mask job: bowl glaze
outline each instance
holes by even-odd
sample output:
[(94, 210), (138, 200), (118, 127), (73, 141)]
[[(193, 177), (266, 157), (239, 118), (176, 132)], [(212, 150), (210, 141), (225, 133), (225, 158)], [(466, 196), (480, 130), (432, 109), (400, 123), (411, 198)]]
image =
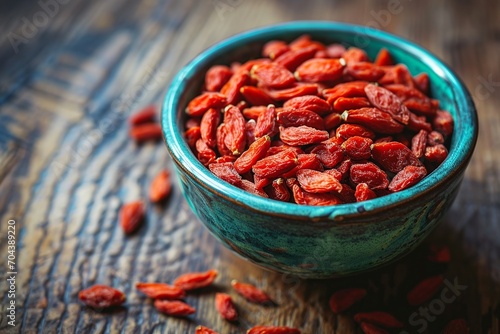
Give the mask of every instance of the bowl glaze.
[[(415, 248), (432, 230), (447, 211), (455, 198), (475, 145), (478, 131), (476, 111), (470, 95), (460, 79), (439, 59), (421, 47), (399, 37), (371, 28), (331, 22), (313, 21), (300, 21), (260, 28), (231, 37), (204, 51), (181, 70), (173, 80), (164, 101), (162, 113), (162, 125), (167, 146), (173, 161), (183, 194), (197, 217), (223, 245), (245, 258), (265, 268), (306, 278), (328, 278), (348, 275), (374, 269), (395, 260)], [(454, 117), (455, 129), (451, 139), (449, 156), (439, 167), (416, 185), (403, 191), (364, 202), (323, 207), (305, 206), (275, 201), (250, 194), (219, 179), (198, 161), (183, 138), (184, 110), (188, 102), (200, 92), (205, 73), (210, 66), (259, 57), (262, 45), (272, 39), (291, 40), (305, 33), (325, 43), (335, 42), (364, 49), (372, 59), (383, 46), (389, 50), (395, 61), (405, 63), (413, 75), (423, 72), (429, 73), (432, 96), (440, 100), (442, 109), (449, 110)]]

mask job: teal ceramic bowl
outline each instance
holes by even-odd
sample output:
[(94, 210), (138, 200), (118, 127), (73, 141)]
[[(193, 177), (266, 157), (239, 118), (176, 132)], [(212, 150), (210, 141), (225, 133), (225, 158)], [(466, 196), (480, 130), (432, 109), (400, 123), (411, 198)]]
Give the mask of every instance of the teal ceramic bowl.
[[(306, 278), (328, 278), (348, 275), (371, 270), (391, 262), (409, 252), (425, 239), (447, 211), (455, 198), (476, 142), (478, 130), (476, 111), (472, 99), (465, 86), (449, 68), (435, 56), (421, 47), (399, 37), (366, 27), (329, 22), (303, 21), (270, 26), (250, 31), (229, 38), (203, 52), (182, 69), (173, 80), (164, 101), (162, 113), (162, 125), (167, 146), (175, 166), (183, 194), (197, 217), (223, 245), (250, 261), (265, 268)], [(452, 112), (456, 127), (452, 136), (449, 156), (438, 168), (416, 185), (406, 190), (364, 202), (323, 207), (303, 206), (266, 199), (253, 195), (220, 180), (198, 161), (183, 138), (184, 110), (188, 102), (199, 93), (208, 67), (217, 64), (229, 64), (234, 61), (243, 61), (260, 56), (261, 47), (266, 42), (274, 39), (291, 40), (305, 33), (326, 43), (338, 42), (363, 48), (373, 59), (381, 48), (388, 48), (396, 61), (405, 63), (413, 74), (425, 72), (430, 76), (433, 97), (439, 99), (443, 108)]]

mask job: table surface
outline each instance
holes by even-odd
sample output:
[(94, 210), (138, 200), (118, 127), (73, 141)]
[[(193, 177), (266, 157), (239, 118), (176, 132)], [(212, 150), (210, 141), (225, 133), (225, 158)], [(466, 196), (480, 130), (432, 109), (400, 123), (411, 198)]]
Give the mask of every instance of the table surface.
[[(405, 323), (407, 332), (439, 333), (450, 319), (466, 318), (472, 333), (500, 333), (500, 138), (500, 66), (500, 2), (493, 0), (463, 1), (402, 0), (394, 9), (389, 2), (353, 1), (273, 1), (227, 0), (193, 1), (154, 0), (134, 1), (63, 0), (44, 6), (26, 1), (3, 3), (0, 18), (1, 43), (0, 54), (0, 241), (2, 282), (0, 286), (1, 301), (0, 330), (28, 333), (192, 333), (199, 323), (226, 333), (241, 333), (258, 323), (300, 327), (303, 333), (361, 333), (350, 312), (336, 316), (328, 308), (328, 296), (344, 286), (367, 286), (370, 297), (361, 305), (366, 310), (389, 310)], [(146, 197), (149, 182), (160, 169), (173, 167), (163, 143), (136, 145), (128, 137), (127, 115), (150, 103), (160, 104), (172, 76), (190, 59), (210, 45), (236, 33), (266, 24), (305, 19), (340, 21), (379, 27), (413, 41), (436, 53), (458, 73), (472, 93), (479, 113), (480, 135), (457, 200), (428, 241), (416, 251), (400, 261), (378, 271), (346, 279), (307, 281), (263, 270), (243, 260), (221, 247), (190, 211), (176, 183), (169, 201), (163, 206), (147, 205), (147, 224), (134, 236), (125, 238), (117, 222), (117, 211), (124, 202)], [(185, 320), (163, 316), (133, 286), (136, 281), (171, 281), (181, 273), (217, 268), (220, 274), (215, 287), (187, 296), (186, 300), (198, 310)], [(214, 291), (229, 291), (232, 278), (262, 286), (276, 301), (277, 307), (261, 307), (234, 296), (240, 312), (240, 322), (233, 325), (220, 319), (213, 306)], [(405, 305), (405, 293), (418, 279), (438, 272), (462, 287), (453, 302), (432, 305), (427, 320), (419, 308)], [(129, 296), (125, 308), (101, 314), (81, 305), (76, 296), (81, 289), (97, 283), (108, 284), (123, 290)], [(7, 324), (8, 287), (3, 276), (7, 271), (7, 220), (14, 219), (17, 233), (16, 328)], [(423, 261), (429, 242), (450, 247), (452, 260), (448, 265), (431, 265)], [(121, 113), (110, 115), (111, 108)]]

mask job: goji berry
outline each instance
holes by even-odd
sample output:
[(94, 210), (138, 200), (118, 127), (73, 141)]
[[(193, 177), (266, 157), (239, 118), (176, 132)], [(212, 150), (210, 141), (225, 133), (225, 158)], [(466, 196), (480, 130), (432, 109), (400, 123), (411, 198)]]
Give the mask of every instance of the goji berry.
[(165, 170), (161, 170), (156, 176), (153, 180), (150, 186), (149, 195), (150, 200), (155, 203), (160, 202), (166, 199), (170, 195), (171, 189), (171, 179), (169, 171)]
[(332, 193), (311, 193), (303, 191), (299, 184), (293, 184), (292, 189), (293, 196), (295, 203), (305, 205), (326, 206), (342, 204), (344, 202), (340, 198), (336, 196)]
[(370, 84), (365, 87), (365, 92), (367, 97), (371, 104), (379, 109), (392, 115), (394, 119), (398, 121), (403, 124), (408, 124), (410, 119), (410, 114), (408, 109), (402, 105), (401, 100), (394, 94), (390, 91), (382, 87)]
[(263, 113), (266, 109), (267, 111), (267, 105), (265, 106), (255, 106), (243, 109), (242, 113), (243, 115), (246, 119), (250, 119), (257, 120), (261, 113)]
[(359, 136), (368, 138), (373, 140), (376, 136), (374, 132), (370, 130), (363, 126), (354, 124), (341, 124), (336, 130), (336, 136), (347, 140), (349, 138), (355, 136)]
[(160, 140), (162, 137), (162, 130), (160, 125), (155, 123), (145, 123), (139, 125), (133, 126), (130, 130), (129, 134), (135, 141), (140, 143), (151, 140), (154, 141)]
[(195, 127), (199, 127), (200, 125), (201, 119), (198, 117), (194, 117), (196, 118), (190, 118), (186, 120), (185, 125), (186, 130), (188, 130)]
[(418, 116), (410, 111), (410, 116), (409, 121), (407, 125), (408, 129), (412, 131), (417, 132), (421, 130), (424, 130), (428, 132), (432, 131), (432, 127), (430, 123), (427, 122), (427, 118), (424, 116)]
[(365, 107), (371, 107), (370, 103), (367, 98), (361, 97), (339, 97), (334, 101), (333, 105), (333, 109), (338, 112), (342, 112), (346, 110), (353, 109), (357, 109)]
[(233, 74), (232, 70), (228, 66), (220, 65), (215, 65), (210, 68), (207, 72), (205, 76), (205, 89), (210, 92), (219, 92), (222, 87), (226, 84)]
[(199, 126), (195, 126), (190, 128), (185, 131), (184, 136), (188, 144), (192, 149), (196, 147), (196, 144), (197, 140), (201, 138), (201, 131)]
[(332, 294), (329, 300), (329, 305), (332, 311), (336, 314), (340, 313), (348, 309), (353, 305), (364, 298), (367, 293), (366, 289), (360, 288), (349, 288), (345, 289), (339, 290)]
[(394, 62), (390, 53), (387, 49), (383, 48), (381, 48), (374, 61), (374, 65), (375, 64), (379, 66), (389, 66), (394, 64)]
[(366, 97), (366, 93), (365, 93), (364, 89), (368, 82), (364, 81), (351, 81), (353, 82), (348, 82), (335, 85), (333, 88), (329, 88), (322, 91), (322, 95), (327, 99), (327, 103), (331, 105), (335, 102), (335, 100), (341, 97)]
[(427, 143), (428, 132), (424, 130), (420, 130), (412, 139), (411, 144), (411, 149), (414, 155), (418, 158), (419, 158), (423, 157)]
[(302, 332), (298, 329), (284, 326), (255, 326), (250, 329), (245, 333), (248, 334), (299, 334)]
[(366, 183), (370, 189), (385, 189), (389, 184), (387, 174), (376, 165), (372, 162), (368, 162), (363, 164), (355, 164), (351, 166), (350, 171), (350, 180), (356, 185), (360, 183)]
[(287, 43), (283, 41), (277, 40), (267, 42), (263, 47), (262, 54), (265, 57), (269, 57), (270, 59), (274, 59), (278, 57), (289, 50), (290, 49)]
[[(266, 192), (261, 189), (269, 183), (270, 183), (270, 179), (264, 178), (261, 179), (266, 182), (257, 186), (257, 184), (252, 182), (245, 179), (244, 178), (239, 186), (239, 187), (244, 190), (255, 195), (267, 198), (269, 197)], [(255, 175), (255, 179), (259, 176)]]
[(232, 152), (226, 147), (225, 143), (226, 131), (225, 124), (221, 123), (217, 129), (216, 136), (216, 144), (218, 153), (223, 156), (228, 156), (232, 155)]
[(279, 90), (266, 90), (267, 94), (273, 99), (277, 101), (282, 101), (294, 98), (299, 97), (310, 95), (318, 94), (318, 86), (315, 84), (297, 84), (290, 88)]
[(240, 89), (240, 93), (242, 94), (246, 101), (255, 106), (259, 106), (271, 104), (273, 103), (273, 100), (262, 90), (256, 87), (252, 86), (244, 86)]
[(280, 127), (280, 139), (286, 144), (293, 146), (298, 146), (307, 145), (320, 142), (329, 139), (329, 134), (327, 131), (315, 129), (308, 126), (303, 125), (296, 127), (288, 127), (286, 128)]
[(227, 83), (221, 88), (220, 93), (225, 96), (227, 100), (227, 104), (231, 104), (233, 105), (237, 103), (242, 99), (242, 94), (241, 96), (240, 89), (244, 86), (250, 84), (251, 80), (249, 73), (246, 71), (238, 71), (234, 73)]
[(281, 201), (286, 202), (288, 202), (290, 198), (290, 193), (283, 178), (274, 179), (268, 192), (270, 198)]
[(197, 326), (195, 330), (195, 334), (219, 334), (219, 333), (207, 327), (199, 325), (200, 326)]
[(216, 293), (215, 298), (215, 304), (216, 308), (221, 316), (223, 318), (229, 321), (236, 321), (238, 318), (238, 314), (231, 297), (228, 294), (224, 293)]
[(135, 202), (130, 202), (123, 205), (120, 212), (120, 223), (123, 230), (126, 234), (130, 234), (134, 232), (139, 228), (142, 223), (144, 219), (145, 214), (145, 210), (143, 202), (139, 201), (133, 201)]
[(369, 58), (367, 54), (364, 50), (354, 47), (349, 47), (347, 50), (342, 56), (346, 62), (346, 63), (357, 62), (364, 62), (369, 61)]
[(391, 314), (387, 312), (381, 311), (374, 311), (370, 312), (364, 312), (358, 313), (354, 315), (354, 320), (359, 323), (364, 322), (387, 328), (403, 328), (404, 324), (397, 319)]
[(417, 166), (421, 166), (422, 164), (408, 147), (401, 143), (396, 141), (391, 142), (377, 143), (372, 145), (372, 150), (371, 150), (373, 159), (385, 169), (393, 173), (396, 173), (400, 171), (405, 167), (409, 165)]
[(215, 160), (217, 156), (216, 155), (215, 151), (211, 149), (208, 145), (207, 146), (205, 140), (204, 142), (201, 138), (197, 140), (195, 145), (197, 153), (197, 157), (200, 162), (204, 165), (207, 166)]
[(270, 63), (266, 64), (255, 65), (251, 70), (251, 77), (255, 80), (257, 80), (260, 86), (269, 88), (274, 89), (282, 89), (291, 87), (296, 81), (294, 75), (288, 69), (283, 66), (276, 63)]
[(135, 285), (136, 289), (137, 289), (149, 297), (155, 299), (181, 299), (185, 297), (185, 291), (179, 287), (170, 285), (163, 283), (156, 283), (140, 282)]
[(287, 172), (283, 173), (282, 177), (288, 178), (289, 177), (294, 177), (296, 176), (296, 172), (301, 169), (311, 169), (319, 171), (323, 171), (323, 167), (322, 164), (317, 155), (313, 153), (309, 154), (298, 153), (298, 159), (297, 157), (298, 162), (297, 166), (291, 170)]
[(184, 274), (175, 279), (173, 283), (174, 285), (179, 287), (186, 291), (191, 290), (202, 288), (211, 285), (213, 281), (214, 281), (218, 274), (217, 270), (212, 269), (205, 272), (197, 272)]
[(402, 132), (404, 129), (404, 125), (396, 121), (391, 115), (380, 110), (376, 108), (362, 108), (358, 109), (353, 109), (345, 111), (342, 115), (343, 120), (348, 123), (352, 123), (362, 125), (376, 132), (383, 134), (393, 134)]
[(253, 165), (252, 170), (256, 175), (267, 178), (275, 178), (280, 176), (284, 173), (294, 168), (298, 164), (298, 160), (297, 153), (290, 149), (281, 152), (264, 158), (259, 160)]
[(420, 73), (414, 77), (414, 81), (416, 86), (419, 90), (425, 94), (428, 94), (429, 90), (430, 82), (429, 77), (427, 73)]
[(266, 135), (270, 136), (274, 136), (277, 130), (276, 119), (276, 108), (271, 103), (264, 112), (260, 114), (256, 122), (256, 125), (254, 133), (256, 138), (259, 138)]
[(253, 59), (249, 60), (241, 65), (239, 71), (243, 71), (250, 72), (253, 67), (257, 65), (268, 64), (272, 63), (271, 62), (270, 59), (264, 58), (260, 58), (256, 59)]
[(209, 147), (214, 148), (216, 145), (216, 136), (217, 128), (219, 124), (220, 120), (220, 111), (212, 108), (205, 112), (201, 120), (200, 127), (200, 131), (201, 137)]
[(270, 147), (271, 143), (270, 137), (266, 135), (266, 136), (261, 137), (251, 144), (248, 149), (239, 156), (234, 163), (234, 167), (236, 171), (240, 174), (244, 174), (250, 171), (257, 161), (265, 157)]
[(390, 333), (386, 330), (374, 325), (370, 323), (362, 322), (360, 325), (361, 328), (365, 334), (388, 334)]
[(321, 162), (325, 168), (332, 168), (342, 161), (344, 158), (344, 153), (341, 147), (335, 142), (328, 141), (315, 146), (310, 152), (316, 154), (318, 158)]
[(272, 299), (263, 291), (255, 286), (251, 284), (238, 282), (237, 280), (231, 280), (231, 284), (234, 290), (248, 301), (259, 304), (267, 304), (272, 303)]
[(156, 116), (156, 111), (157, 107), (154, 105), (148, 105), (140, 110), (136, 113), (130, 116), (129, 121), (129, 123), (133, 126), (145, 123), (149, 123), (154, 121)]
[(250, 146), (251, 144), (255, 142), (256, 138), (255, 132), (257, 124), (255, 120), (251, 119), (245, 123), (245, 129), (246, 145)]
[(427, 138), (427, 145), (430, 146), (435, 146), (439, 144), (444, 144), (445, 142), (443, 135), (439, 132), (435, 131), (430, 131)]
[(355, 196), (357, 202), (360, 202), (375, 198), (377, 197), (376, 193), (372, 190), (370, 189), (366, 183), (360, 183), (356, 185)]
[(429, 253), (427, 257), (428, 260), (432, 262), (441, 263), (446, 263), (450, 262), (451, 258), (451, 256), (449, 248), (445, 246), (440, 246), (433, 244), (429, 246)]
[(373, 143), (373, 141), (369, 138), (358, 136), (349, 137), (345, 142), (343, 142), (341, 146), (344, 150), (347, 155), (353, 160), (365, 160), (371, 158), (371, 150), (370, 148)]
[(126, 299), (125, 294), (119, 290), (105, 285), (96, 285), (80, 291), (78, 296), (81, 301), (88, 306), (95, 308), (106, 308), (118, 306), (124, 303)]
[(226, 106), (228, 102), (227, 98), (222, 94), (214, 92), (206, 92), (196, 97), (190, 101), (186, 109), (187, 114), (192, 117), (202, 116), (205, 112), (211, 108), (220, 109)]
[(441, 144), (437, 144), (439, 145), (425, 147), (427, 148), (425, 150), (424, 156), (426, 160), (432, 163), (439, 164), (443, 162), (446, 158), (448, 154), (448, 152), (445, 146)]
[(283, 104), (283, 108), (296, 109), (300, 110), (305, 109), (314, 112), (320, 115), (323, 115), (331, 111), (331, 107), (326, 101), (319, 97), (314, 95), (305, 95), (303, 96), (295, 97), (288, 100)]
[(343, 71), (343, 66), (338, 59), (329, 59), (313, 58), (302, 63), (296, 70), (294, 74), (298, 81), (309, 82), (314, 83), (328, 81), (334, 81), (340, 79), (342, 75)]
[(332, 130), (336, 128), (342, 121), (341, 115), (336, 113), (332, 113), (324, 117), (323, 121), (324, 125), (324, 128), (327, 130)]
[(334, 191), (339, 192), (343, 189), (339, 181), (334, 177), (329, 174), (310, 169), (301, 169), (296, 172), (297, 180), (303, 189), (308, 192), (313, 193), (325, 193)]
[(289, 70), (294, 71), (300, 65), (307, 60), (313, 58), (318, 49), (313, 45), (304, 48), (296, 50), (290, 50), (284, 53), (275, 59), (274, 62), (283, 66)]
[(446, 326), (443, 331), (443, 334), (467, 334), (469, 333), (469, 329), (467, 323), (464, 319), (458, 318), (460, 319), (454, 319), (449, 322)]
[(329, 58), (341, 58), (344, 53), (346, 52), (346, 48), (341, 44), (331, 44), (326, 47), (326, 50), (325, 50)]
[(183, 302), (179, 301), (175, 301), (156, 299), (154, 303), (155, 308), (160, 312), (172, 316), (180, 316), (180, 317), (189, 315), (194, 313), (197, 311), (193, 307)]
[(242, 179), (236, 170), (232, 162), (225, 162), (221, 163), (210, 163), (208, 166), (210, 171), (215, 175), (221, 179), (233, 185), (238, 186), (240, 185)]
[(438, 276), (433, 276), (423, 280), (416, 285), (407, 295), (407, 299), (410, 305), (415, 306), (419, 305), (425, 302), (438, 292), (443, 283), (444, 279), (442, 275), (436, 275)]
[(408, 165), (396, 174), (391, 181), (388, 187), (389, 190), (394, 192), (403, 190), (414, 185), (424, 178), (427, 174), (427, 171), (425, 167), (419, 167)]
[(230, 105), (225, 109), (224, 114), (225, 134), (224, 139), (224, 143), (226, 147), (230, 150), (233, 155), (239, 155), (244, 151), (246, 143), (245, 128), (246, 123), (244, 118), (241, 112), (237, 107)]
[(358, 80), (371, 81), (376, 81), (381, 78), (385, 74), (384, 70), (380, 67), (372, 63), (368, 62), (349, 62), (347, 64), (345, 73), (351, 75), (354, 79)]
[(324, 121), (318, 114), (312, 111), (305, 109), (301, 110), (284, 108), (282, 111), (277, 114), (277, 120), (279, 124), (285, 127), (297, 127), (303, 125), (321, 130), (325, 129)]
[(300, 36), (291, 42), (290, 42), (289, 46), (291, 50), (299, 50), (308, 47), (313, 46), (317, 48), (317, 50), (321, 50), (325, 49), (325, 45), (317, 41), (312, 40), (310, 35), (306, 34)]
[(436, 112), (436, 116), (434, 118), (432, 122), (435, 131), (436, 131), (440, 132), (445, 138), (450, 136), (453, 132), (454, 122), (450, 112), (440, 110)]

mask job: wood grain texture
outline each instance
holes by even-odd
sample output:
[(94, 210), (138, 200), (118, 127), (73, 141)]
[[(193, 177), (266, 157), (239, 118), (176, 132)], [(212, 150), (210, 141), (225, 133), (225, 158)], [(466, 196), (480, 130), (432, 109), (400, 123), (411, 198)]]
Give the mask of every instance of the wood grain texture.
[[(500, 70), (497, 56), (500, 52), (500, 2), (491, 0), (467, 1), (401, 0), (400, 13), (387, 15), (388, 2), (354, 1), (278, 1), (222, 0), (200, 1), (148, 0), (132, 2), (123, 0), (97, 1), (67, 0), (35, 35), (19, 45), (16, 53), (11, 44), (12, 33), (23, 36), (23, 17), (32, 22), (35, 14), (43, 10), (39, 4), (27, 1), (3, 2), (0, 17), (0, 110), (0, 248), (4, 255), (7, 249), (7, 220), (15, 219), (18, 245), (17, 310), (16, 328), (11, 328), (6, 317), (6, 254), (0, 259), (1, 283), (0, 331), (31, 333), (192, 333), (199, 323), (226, 333), (241, 333), (256, 324), (275, 324), (300, 327), (304, 333), (362, 333), (350, 314), (337, 316), (328, 309), (328, 296), (340, 287), (357, 285), (367, 287), (373, 294), (363, 304), (364, 308), (390, 310), (414, 333), (422, 327), (411, 322), (412, 314), (420, 310), (403, 303), (406, 292), (420, 277), (441, 271), (450, 282), (456, 280), (467, 288), (437, 316), (427, 322), (425, 333), (439, 333), (450, 319), (461, 316), (468, 320), (472, 333), (500, 333), (500, 168)], [(459, 195), (451, 210), (429, 241), (450, 246), (453, 261), (446, 267), (424, 265), (426, 245), (399, 262), (376, 272), (347, 279), (320, 281), (306, 281), (262, 270), (223, 249), (194, 216), (176, 184), (169, 202), (162, 206), (148, 205), (147, 224), (135, 235), (126, 238), (117, 224), (117, 211), (124, 202), (146, 197), (150, 181), (161, 168), (172, 168), (163, 143), (138, 146), (129, 140), (126, 119), (131, 112), (150, 103), (160, 103), (173, 76), (190, 59), (210, 45), (238, 32), (272, 23), (303, 19), (328, 20), (375, 25), (421, 44), (447, 62), (465, 82), (473, 95), (479, 113), (480, 133), (476, 151), (468, 169)], [(133, 288), (136, 281), (170, 281), (183, 272), (205, 270), (214, 267), (221, 273), (214, 288), (188, 295), (186, 301), (198, 309), (196, 314), (186, 319), (170, 318), (157, 313), (151, 303)], [(241, 315), (240, 323), (230, 324), (220, 319), (214, 308), (214, 291), (230, 291), (231, 278), (251, 282), (263, 288), (276, 300), (278, 306), (262, 308), (234, 296)], [(124, 291), (129, 296), (125, 307), (110, 313), (99, 313), (83, 306), (77, 300), (78, 291), (95, 283), (108, 284)]]

